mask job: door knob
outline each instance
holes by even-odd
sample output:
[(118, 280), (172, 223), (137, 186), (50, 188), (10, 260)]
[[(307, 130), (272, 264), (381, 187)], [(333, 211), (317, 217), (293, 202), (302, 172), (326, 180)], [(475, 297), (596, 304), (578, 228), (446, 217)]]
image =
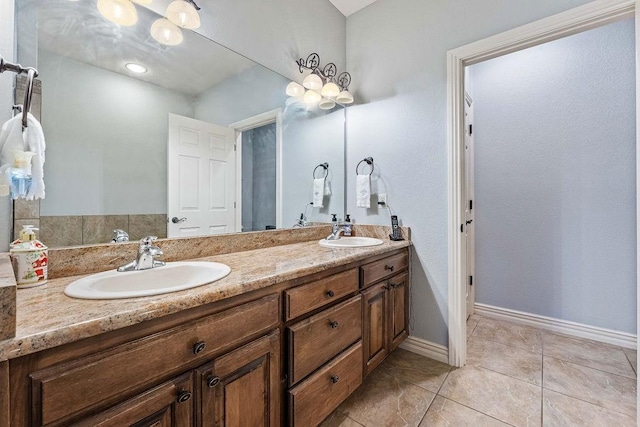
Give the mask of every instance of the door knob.
[(180, 223), (186, 221), (187, 219), (186, 217), (180, 218), (174, 216), (171, 220), (174, 224)]

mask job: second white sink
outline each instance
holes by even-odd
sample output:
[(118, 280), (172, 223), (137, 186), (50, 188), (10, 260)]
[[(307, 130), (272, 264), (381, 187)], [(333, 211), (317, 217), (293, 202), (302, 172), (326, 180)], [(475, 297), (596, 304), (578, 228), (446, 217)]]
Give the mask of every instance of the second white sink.
[(329, 240), (323, 239), (319, 241), (319, 244), (324, 247), (337, 248), (350, 248), (367, 247), (380, 245), (384, 242), (381, 240), (376, 238), (362, 237), (341, 237), (340, 239), (334, 240)]
[(230, 267), (224, 264), (212, 262), (171, 262), (164, 266), (140, 271), (118, 272), (113, 270), (84, 277), (69, 284), (65, 289), (65, 294), (70, 297), (84, 299), (118, 299), (157, 295), (184, 290), (211, 283), (228, 275), (231, 271)]

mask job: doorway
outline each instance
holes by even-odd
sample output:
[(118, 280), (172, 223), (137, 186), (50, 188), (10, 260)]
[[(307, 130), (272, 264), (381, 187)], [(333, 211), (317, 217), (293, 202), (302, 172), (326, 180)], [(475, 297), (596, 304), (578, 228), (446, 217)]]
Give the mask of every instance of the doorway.
[[(466, 236), (464, 228), (466, 224), (466, 193), (464, 110), (464, 70), (466, 66), (597, 27), (626, 18), (638, 16), (636, 1), (620, 1), (594, 2), (574, 9), (462, 47), (448, 52), (448, 81), (447, 90), (448, 108), (447, 121), (449, 170), (448, 174), (449, 214), (449, 364), (460, 367), (464, 366), (466, 358), (466, 291), (468, 274), (467, 269)], [(638, 33), (636, 33), (636, 53), (638, 50)]]

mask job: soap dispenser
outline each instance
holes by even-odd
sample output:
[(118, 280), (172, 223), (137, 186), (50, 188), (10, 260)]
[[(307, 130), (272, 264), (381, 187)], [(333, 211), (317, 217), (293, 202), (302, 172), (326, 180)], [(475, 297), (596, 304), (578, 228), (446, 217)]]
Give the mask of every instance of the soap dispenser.
[(25, 225), (20, 234), (20, 238), (14, 241), (10, 245), (10, 256), (18, 288), (26, 288), (38, 286), (45, 284), (47, 280), (48, 256), (48, 247), (38, 240), (35, 233), (38, 229), (31, 225)]
[(12, 199), (25, 198), (29, 191), (32, 183), (31, 168), (31, 160), (35, 153), (29, 151), (13, 150), (14, 160), (13, 167), (9, 169), (9, 179)]
[(344, 236), (351, 236), (352, 234), (352, 225), (349, 213), (345, 215), (344, 232)]

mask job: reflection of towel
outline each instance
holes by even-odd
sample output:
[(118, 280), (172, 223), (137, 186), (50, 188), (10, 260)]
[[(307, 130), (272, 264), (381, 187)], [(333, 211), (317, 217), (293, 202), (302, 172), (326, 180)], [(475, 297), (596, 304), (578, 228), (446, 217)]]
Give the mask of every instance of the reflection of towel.
[(325, 178), (315, 178), (313, 184), (313, 207), (323, 207), (323, 203), (325, 187)]
[(10, 188), (8, 174), (8, 169), (12, 167), (14, 158), (13, 153), (14, 150), (25, 151), (25, 146), (22, 131), (22, 115), (20, 114), (5, 122), (0, 131), (0, 196), (5, 196), (9, 195)]
[(24, 141), (25, 149), (35, 153), (32, 159), (32, 183), (25, 200), (44, 199), (45, 195), (44, 173), (43, 166), (45, 162), (45, 150), (46, 146), (43, 131), (41, 125), (35, 117), (29, 113), (27, 120), (28, 125), (24, 132)]
[(356, 187), (357, 203), (357, 207), (370, 208), (370, 175), (357, 175)]
[(327, 196), (331, 196), (332, 192), (331, 191), (331, 180), (327, 177), (326, 179), (325, 177), (324, 191), (324, 195)]

